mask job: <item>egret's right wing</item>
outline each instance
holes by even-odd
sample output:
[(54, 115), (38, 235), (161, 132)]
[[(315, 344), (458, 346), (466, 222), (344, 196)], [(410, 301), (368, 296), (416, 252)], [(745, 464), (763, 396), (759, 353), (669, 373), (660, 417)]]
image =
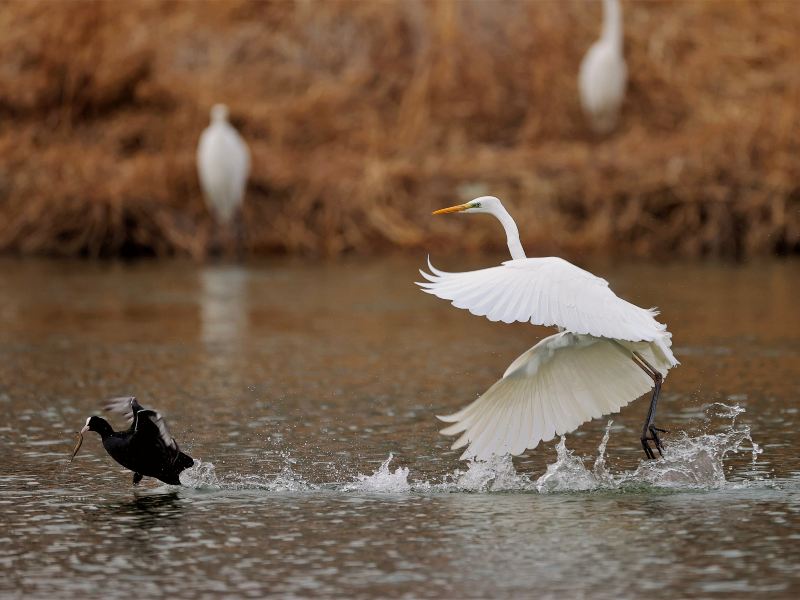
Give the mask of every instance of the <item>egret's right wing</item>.
[(571, 432), (587, 421), (617, 411), (652, 388), (653, 382), (631, 358), (630, 351), (635, 350), (664, 375), (677, 363), (668, 348), (655, 342), (619, 342), (597, 337), (563, 332), (544, 339), (515, 360), (501, 379), (473, 403), (455, 414), (438, 418), (454, 424), (442, 430), (444, 435), (463, 434), (451, 447), (455, 449), (469, 445), (462, 458), (488, 459), (492, 455), (519, 454), (559, 435)]
[(469, 310), (473, 314), (487, 317), (490, 321), (517, 322), (529, 322), (536, 325), (557, 326), (570, 332), (631, 341), (651, 341), (664, 335), (666, 327), (655, 319), (656, 311), (643, 309), (620, 298), (610, 290), (606, 281), (560, 258), (547, 257), (510, 260), (500, 266), (467, 272), (451, 273), (438, 270), (428, 263), (431, 273), (420, 271), (427, 281), (418, 284), (428, 293), (450, 301), (456, 307)]

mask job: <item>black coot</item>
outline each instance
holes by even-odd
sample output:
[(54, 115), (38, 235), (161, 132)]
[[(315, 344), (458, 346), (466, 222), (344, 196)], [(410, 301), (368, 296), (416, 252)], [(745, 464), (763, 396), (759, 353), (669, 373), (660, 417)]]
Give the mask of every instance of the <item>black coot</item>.
[(89, 417), (79, 434), (79, 439), (72, 455), (71, 461), (79, 451), (85, 431), (95, 431), (101, 436), (103, 445), (111, 457), (124, 467), (134, 472), (133, 481), (134, 486), (145, 476), (153, 477), (172, 485), (180, 485), (179, 474), (185, 469), (193, 466), (194, 460), (180, 450), (177, 443), (170, 433), (162, 416), (156, 411), (143, 408), (134, 397), (123, 397), (109, 400), (104, 410), (122, 413), (131, 424), (129, 429), (124, 431), (114, 431), (109, 423), (103, 418), (96, 416)]

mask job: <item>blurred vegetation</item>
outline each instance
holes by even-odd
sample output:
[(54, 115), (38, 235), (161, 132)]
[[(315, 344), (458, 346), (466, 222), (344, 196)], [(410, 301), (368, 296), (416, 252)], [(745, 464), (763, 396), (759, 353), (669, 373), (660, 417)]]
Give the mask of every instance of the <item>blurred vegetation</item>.
[(195, 171), (195, 148), (213, 102), (226, 102), (254, 157), (244, 214), (245, 247), (252, 254), (291, 253), (325, 255), (407, 248), (501, 248), (505, 241), (496, 223), (481, 217), (430, 217), (430, 210), (489, 192), (502, 198), (518, 221), (528, 254), (598, 252), (645, 256), (669, 254), (741, 256), (800, 252), (800, 11), (794, 1), (668, 2), (623, 2), (629, 85), (620, 128), (606, 139), (592, 136), (580, 111), (576, 79), (580, 59), (600, 32), (602, 6), (598, 2), (382, 1), (228, 2), (6, 2), (0, 5), (0, 245), (5, 252), (100, 256), (189, 254), (201, 258), (209, 246), (214, 226), (202, 200)]

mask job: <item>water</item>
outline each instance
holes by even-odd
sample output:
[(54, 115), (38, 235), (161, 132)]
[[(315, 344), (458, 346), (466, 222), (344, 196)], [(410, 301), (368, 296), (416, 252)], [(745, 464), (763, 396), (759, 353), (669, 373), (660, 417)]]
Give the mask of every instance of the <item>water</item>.
[[(659, 406), (658, 424), (668, 430), (664, 460), (645, 463), (637, 436), (648, 405), (644, 399), (519, 458), (478, 465), (460, 461), (432, 415), (451, 412), (485, 390), (516, 356), (549, 331), (531, 326), (492, 324), (417, 291), (411, 284), (422, 258), (323, 264), (281, 261), (240, 268), (182, 263), (91, 264), (68, 262), (0, 262), (0, 445), (0, 595), (8, 597), (203, 597), (527, 597), (795, 597), (800, 591), (800, 460), (795, 444), (800, 393), (800, 332), (795, 298), (800, 297), (800, 265), (794, 261), (748, 265), (588, 265), (623, 295), (643, 306), (658, 305), (672, 332), (681, 366), (669, 374)], [(90, 434), (74, 463), (67, 463), (75, 432), (106, 398), (130, 393), (164, 413), (181, 447), (201, 462), (183, 475), (184, 488), (147, 480), (137, 489)], [(493, 264), (493, 258), (439, 259), (437, 265), (453, 269)]]

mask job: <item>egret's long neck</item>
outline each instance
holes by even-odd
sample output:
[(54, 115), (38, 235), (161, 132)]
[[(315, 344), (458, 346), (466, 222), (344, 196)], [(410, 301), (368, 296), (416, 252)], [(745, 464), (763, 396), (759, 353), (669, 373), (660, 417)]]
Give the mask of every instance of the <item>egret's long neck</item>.
[(517, 225), (511, 216), (501, 204), (498, 209), (492, 212), (492, 213), (501, 223), (505, 231), (507, 239), (507, 243), (512, 259), (522, 259), (527, 257), (521, 244)]
[(602, 35), (602, 39), (612, 44), (621, 51), (622, 45), (622, 21), (621, 8), (618, 0), (604, 0), (604, 14)]

